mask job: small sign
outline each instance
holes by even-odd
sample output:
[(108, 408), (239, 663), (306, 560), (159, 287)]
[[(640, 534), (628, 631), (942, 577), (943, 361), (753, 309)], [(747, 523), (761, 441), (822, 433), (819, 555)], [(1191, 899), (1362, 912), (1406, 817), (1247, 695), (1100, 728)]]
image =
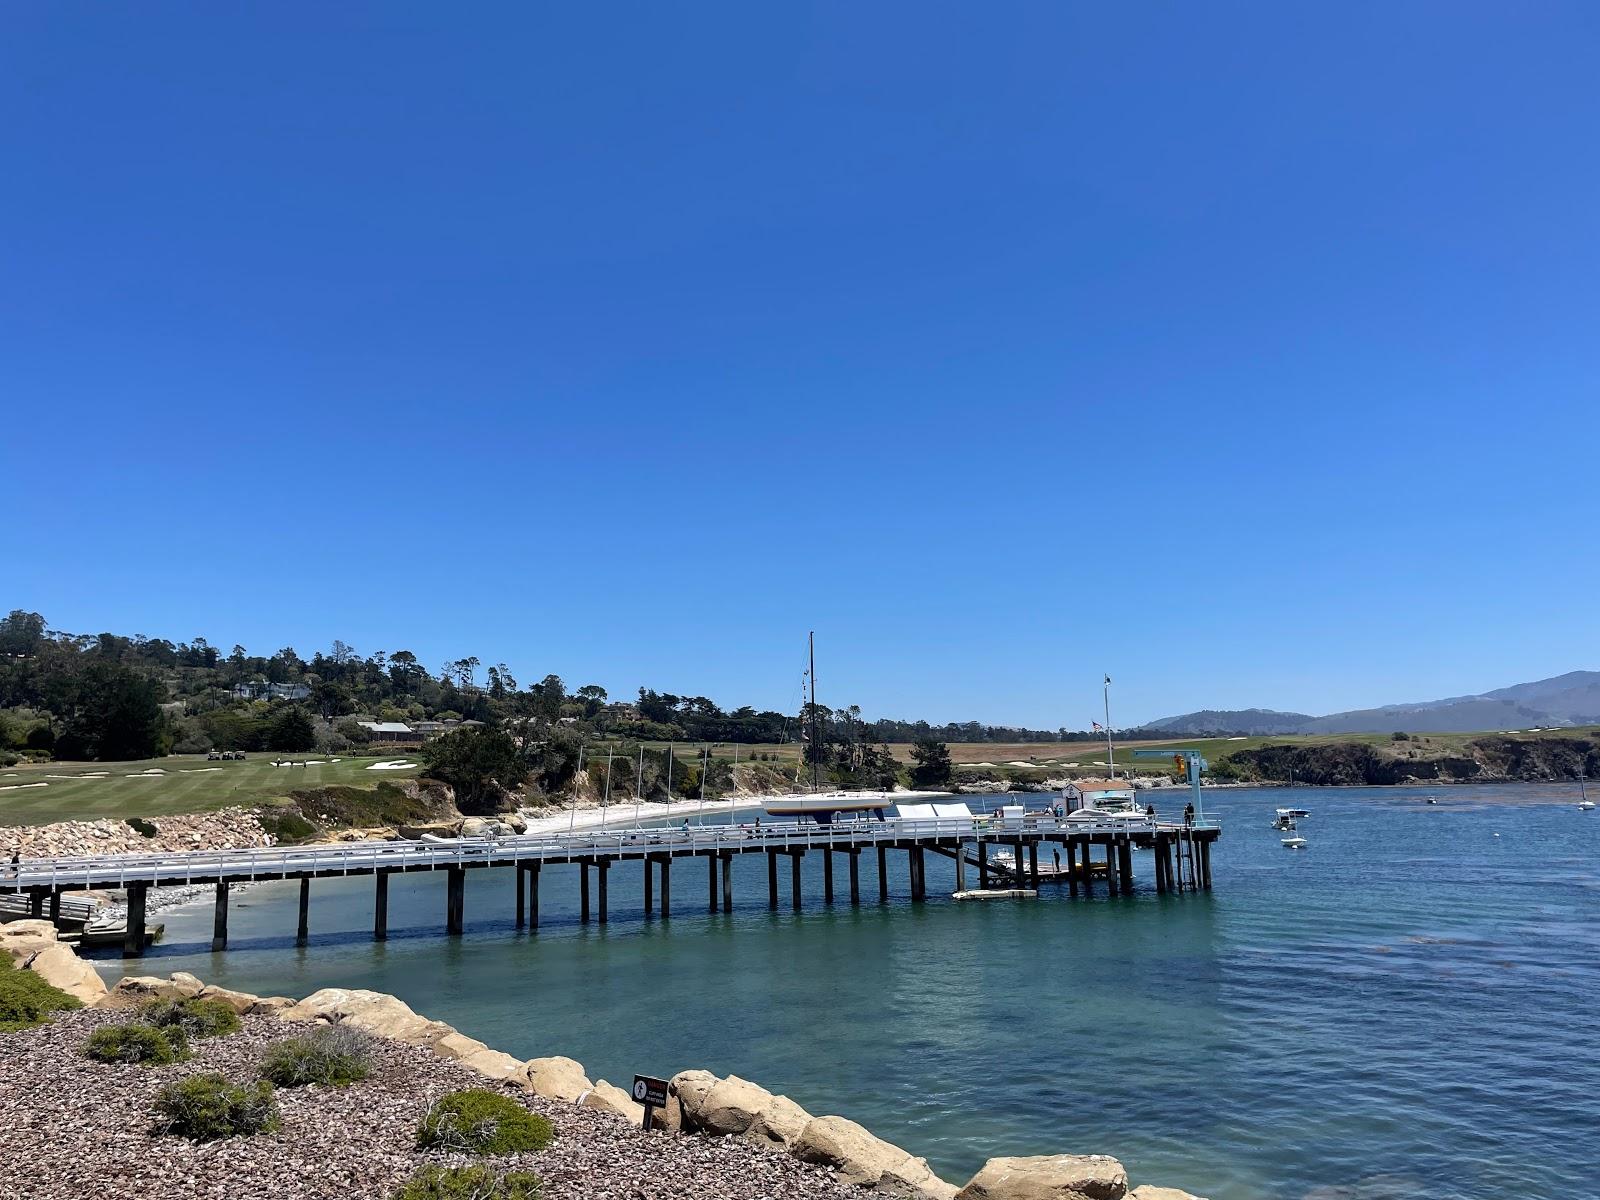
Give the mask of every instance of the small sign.
[(639, 1103), (653, 1107), (665, 1107), (668, 1100), (668, 1082), (659, 1078), (636, 1075), (632, 1090), (633, 1098)]

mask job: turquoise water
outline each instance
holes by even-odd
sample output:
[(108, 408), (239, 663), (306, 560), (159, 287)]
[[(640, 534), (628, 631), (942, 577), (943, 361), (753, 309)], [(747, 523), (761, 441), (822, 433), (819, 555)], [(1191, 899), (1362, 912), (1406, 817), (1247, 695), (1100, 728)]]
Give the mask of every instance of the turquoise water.
[[(1137, 896), (1072, 900), (1047, 885), (1038, 903), (952, 903), (953, 864), (930, 855), (928, 903), (910, 905), (903, 855), (891, 854), (892, 903), (879, 907), (871, 855), (863, 855), (863, 907), (822, 907), (820, 857), (806, 858), (804, 913), (790, 913), (785, 869), (779, 913), (767, 912), (764, 858), (735, 863), (736, 912), (708, 916), (704, 868), (677, 866), (671, 922), (641, 919), (639, 868), (613, 868), (609, 925), (577, 925), (575, 868), (546, 869), (538, 935), (513, 929), (513, 877), (503, 870), (468, 875), (466, 937), (443, 938), (443, 874), (393, 878), (388, 943), (371, 943), (371, 880), (322, 880), (313, 885), (311, 947), (293, 946), (297, 885), (263, 885), (234, 899), (231, 950), (211, 955), (209, 904), (163, 913), (167, 936), (141, 969), (180, 970), (250, 992), (301, 995), (323, 986), (375, 987), (514, 1055), (569, 1054), (612, 1081), (695, 1066), (752, 1078), (818, 1112), (840, 1112), (928, 1159), (957, 1183), (993, 1154), (1104, 1152), (1120, 1156), (1136, 1181), (1172, 1184), (1218, 1199), (1600, 1197), (1600, 813), (1578, 813), (1565, 787), (1440, 789), (1440, 806), (1423, 805), (1424, 790), (1357, 789), (1208, 792), (1207, 813), (1224, 818), (1212, 894), (1157, 897), (1149, 854), (1136, 855)], [(1307, 852), (1284, 851), (1269, 820), (1276, 805), (1311, 807)]]

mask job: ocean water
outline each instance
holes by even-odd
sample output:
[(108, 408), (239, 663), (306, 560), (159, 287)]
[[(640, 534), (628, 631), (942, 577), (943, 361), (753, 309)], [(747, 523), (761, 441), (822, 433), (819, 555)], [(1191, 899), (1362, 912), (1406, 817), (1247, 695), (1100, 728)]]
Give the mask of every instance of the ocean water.
[[(577, 923), (576, 868), (546, 868), (538, 934), (515, 930), (511, 872), (469, 873), (465, 937), (443, 937), (443, 873), (392, 879), (389, 942), (371, 942), (372, 884), (367, 878), (313, 884), (310, 947), (293, 946), (297, 884), (264, 884), (234, 898), (229, 951), (210, 953), (210, 903), (161, 913), (167, 937), (137, 970), (189, 970), (212, 982), (265, 994), (303, 995), (327, 985), (392, 991), (418, 1010), (520, 1057), (566, 1053), (613, 1082), (695, 1066), (751, 1078), (816, 1112), (844, 1114), (927, 1159), (958, 1184), (993, 1154), (1114, 1153), (1136, 1181), (1179, 1186), (1217, 1200), (1593, 1199), (1600, 1183), (1600, 813), (1578, 813), (1570, 788), (1528, 786), (1439, 789), (1260, 789), (1207, 792), (1207, 813), (1224, 819), (1211, 894), (1155, 895), (1150, 854), (1136, 854), (1137, 895), (1074, 900), (1047, 884), (1038, 902), (952, 903), (953, 863), (929, 855), (929, 901), (911, 905), (903, 854), (890, 853), (891, 904), (878, 906), (873, 856), (862, 855), (864, 905), (850, 907), (841, 856), (835, 882), (844, 902), (823, 907), (820, 856), (806, 856), (803, 913), (790, 912), (786, 863), (778, 913), (767, 911), (764, 858), (735, 862), (735, 912), (709, 916), (704, 868), (676, 866), (671, 921), (642, 919), (639, 868), (613, 867), (609, 925)], [(1305, 852), (1286, 851), (1270, 822), (1274, 807), (1310, 807)], [(113, 979), (124, 965), (111, 958), (97, 964)]]

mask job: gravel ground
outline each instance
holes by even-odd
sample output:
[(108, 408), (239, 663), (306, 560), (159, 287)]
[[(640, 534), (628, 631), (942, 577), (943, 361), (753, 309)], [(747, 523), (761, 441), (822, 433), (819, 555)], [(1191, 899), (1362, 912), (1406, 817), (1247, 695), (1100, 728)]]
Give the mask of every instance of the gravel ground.
[(87, 1010), (62, 1015), (44, 1028), (0, 1036), (0, 1196), (7, 1200), (359, 1200), (383, 1198), (421, 1164), (478, 1161), (414, 1149), (416, 1127), (429, 1104), (443, 1093), (463, 1087), (498, 1087), (554, 1122), (558, 1138), (549, 1150), (492, 1160), (498, 1165), (533, 1170), (544, 1179), (547, 1200), (664, 1198), (841, 1200), (862, 1194), (834, 1180), (829, 1172), (741, 1141), (644, 1132), (609, 1114), (543, 1100), (402, 1043), (377, 1041), (371, 1078), (346, 1088), (279, 1089), (280, 1132), (199, 1145), (152, 1132), (151, 1100), (165, 1082), (201, 1071), (220, 1070), (237, 1080), (252, 1079), (264, 1046), (301, 1030), (268, 1016), (246, 1017), (240, 1034), (197, 1042), (193, 1059), (164, 1068), (91, 1063), (80, 1051), (91, 1029), (126, 1018), (122, 1014)]

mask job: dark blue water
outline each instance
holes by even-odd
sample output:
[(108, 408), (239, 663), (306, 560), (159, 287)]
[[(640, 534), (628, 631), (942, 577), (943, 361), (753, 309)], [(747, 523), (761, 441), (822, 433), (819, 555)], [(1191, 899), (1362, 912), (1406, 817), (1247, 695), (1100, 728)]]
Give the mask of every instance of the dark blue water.
[[(871, 854), (863, 856), (865, 906), (822, 908), (820, 858), (806, 858), (804, 914), (783, 911), (767, 912), (764, 858), (736, 863), (736, 912), (708, 916), (704, 868), (676, 867), (671, 922), (641, 920), (638, 868), (613, 868), (609, 926), (576, 924), (576, 868), (546, 870), (538, 935), (514, 931), (510, 872), (469, 874), (465, 938), (443, 938), (443, 875), (397, 876), (391, 884), (391, 941), (371, 943), (371, 880), (315, 883), (310, 948), (293, 947), (295, 885), (265, 885), (235, 899), (229, 952), (209, 953), (209, 906), (162, 914), (168, 939), (145, 964), (260, 993), (303, 995), (321, 986), (375, 987), (518, 1056), (566, 1053), (611, 1080), (696, 1066), (752, 1078), (818, 1112), (839, 1112), (922, 1155), (957, 1183), (993, 1154), (1102, 1151), (1122, 1158), (1136, 1182), (1170, 1183), (1221, 1200), (1342, 1197), (1600, 1198), (1600, 813), (1579, 813), (1565, 788), (1443, 788), (1434, 807), (1419, 789), (1259, 790), (1207, 793), (1207, 812), (1224, 818), (1212, 894), (1157, 897), (1149, 854), (1136, 855), (1137, 896), (1072, 900), (1047, 886), (1039, 902), (954, 904), (952, 864), (930, 856), (928, 903), (910, 905), (903, 856), (891, 854), (892, 904), (879, 908)], [(1278, 804), (1309, 806), (1308, 851), (1286, 851), (1268, 822)]]

